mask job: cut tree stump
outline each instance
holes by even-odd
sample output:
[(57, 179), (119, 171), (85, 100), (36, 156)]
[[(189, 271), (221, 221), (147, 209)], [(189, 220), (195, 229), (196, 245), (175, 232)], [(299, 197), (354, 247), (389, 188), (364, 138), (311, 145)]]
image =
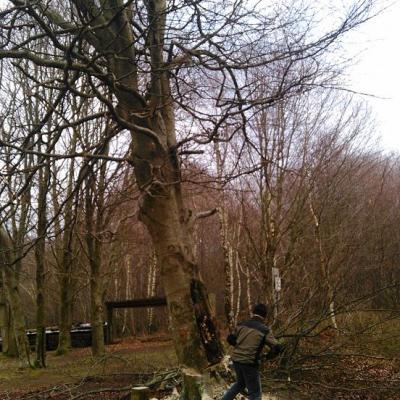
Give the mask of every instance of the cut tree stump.
[(149, 400), (150, 390), (148, 387), (144, 386), (142, 387), (135, 387), (131, 389), (131, 396), (130, 400)]

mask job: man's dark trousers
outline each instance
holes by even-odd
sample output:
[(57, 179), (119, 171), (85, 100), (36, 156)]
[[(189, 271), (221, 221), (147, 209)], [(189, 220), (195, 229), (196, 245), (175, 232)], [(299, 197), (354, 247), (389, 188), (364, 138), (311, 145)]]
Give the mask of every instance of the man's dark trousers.
[(252, 365), (236, 363), (233, 363), (236, 374), (236, 381), (223, 396), (222, 400), (233, 400), (235, 396), (247, 388), (249, 400), (261, 400), (261, 384), (260, 380), (259, 367), (256, 365)]

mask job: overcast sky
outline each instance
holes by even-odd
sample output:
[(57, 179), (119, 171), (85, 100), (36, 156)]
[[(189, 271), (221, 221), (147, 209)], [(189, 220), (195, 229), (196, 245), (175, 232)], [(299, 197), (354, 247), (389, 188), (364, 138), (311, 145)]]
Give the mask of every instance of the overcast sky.
[(394, 150), (400, 152), (400, 0), (394, 0), (389, 8), (360, 28), (357, 33), (352, 36), (348, 44), (350, 51), (354, 52), (356, 64), (350, 69), (351, 88), (358, 91), (370, 93), (384, 99), (368, 99), (377, 124), (378, 132), (382, 138), (382, 147), (387, 150)]

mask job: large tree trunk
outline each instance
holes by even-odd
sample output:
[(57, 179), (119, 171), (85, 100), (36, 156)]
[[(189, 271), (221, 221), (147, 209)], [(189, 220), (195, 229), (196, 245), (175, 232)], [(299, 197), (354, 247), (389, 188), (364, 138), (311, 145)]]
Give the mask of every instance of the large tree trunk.
[(18, 357), (18, 351), (16, 339), (14, 334), (13, 321), (12, 316), (10, 312), (10, 307), (8, 303), (7, 299), (5, 299), (4, 318), (5, 325), (1, 332), (2, 342), (2, 353), (10, 357)]
[(194, 245), (191, 226), (193, 222), (188, 211), (181, 207), (181, 202), (172, 186), (164, 186), (161, 193), (159, 185), (155, 185), (156, 192), (146, 194), (141, 209), (141, 219), (148, 226), (161, 267), (161, 275), (168, 303), (172, 334), (179, 361), (184, 366), (202, 371), (208, 364), (219, 362), (222, 355), (222, 347), (220, 346), (218, 334), (204, 285), (202, 284), (194, 253)]
[(2, 273), (0, 273), (0, 335), (2, 339), (2, 353), (9, 356), (17, 356), (17, 351), (16, 344), (14, 336), (12, 332), (12, 324), (11, 317), (9, 311), (9, 306), (8, 302), (6, 298), (5, 289), (3, 284)]
[(3, 282), (7, 299), (10, 306), (10, 312), (12, 315), (13, 327), (14, 335), (16, 339), (18, 354), (20, 361), (21, 367), (27, 367), (31, 366), (29, 345), (26, 333), (25, 318), (19, 292), (18, 266), (17, 263), (12, 264), (14, 257), (10, 239), (5, 231), (0, 228), (0, 248), (2, 255), (1, 261), (0, 259)]

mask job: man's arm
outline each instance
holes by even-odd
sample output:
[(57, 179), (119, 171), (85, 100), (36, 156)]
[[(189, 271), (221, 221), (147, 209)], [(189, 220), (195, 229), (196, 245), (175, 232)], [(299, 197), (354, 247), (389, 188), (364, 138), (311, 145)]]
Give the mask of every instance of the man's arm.
[(228, 334), (227, 339), (228, 344), (230, 344), (232, 346), (236, 346), (237, 342), (237, 329), (236, 327), (235, 331)]
[(270, 351), (263, 357), (266, 359), (272, 359), (276, 357), (278, 355), (284, 350), (284, 346), (279, 343), (272, 333), (271, 329), (266, 336), (265, 340), (265, 344), (270, 348)]

